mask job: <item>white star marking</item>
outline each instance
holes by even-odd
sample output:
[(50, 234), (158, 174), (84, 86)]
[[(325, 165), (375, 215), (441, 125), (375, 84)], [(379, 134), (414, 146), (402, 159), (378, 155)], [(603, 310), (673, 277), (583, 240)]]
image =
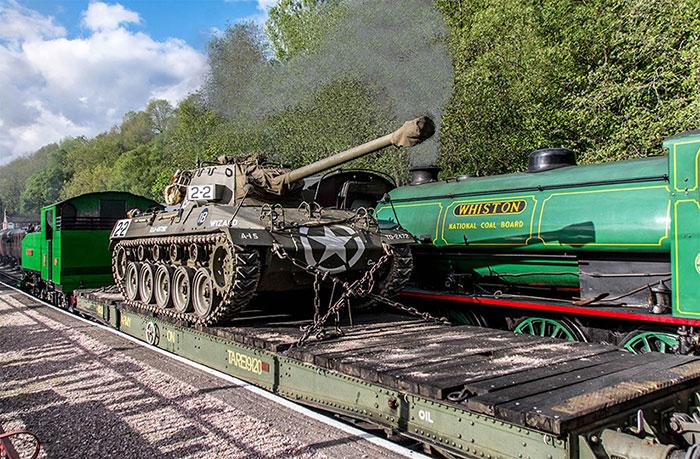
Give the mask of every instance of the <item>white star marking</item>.
[(319, 265), (335, 254), (339, 256), (344, 263), (347, 263), (347, 254), (345, 244), (352, 239), (352, 236), (339, 236), (334, 233), (327, 225), (324, 229), (324, 236), (308, 236), (308, 238), (322, 244), (325, 249), (318, 263)]

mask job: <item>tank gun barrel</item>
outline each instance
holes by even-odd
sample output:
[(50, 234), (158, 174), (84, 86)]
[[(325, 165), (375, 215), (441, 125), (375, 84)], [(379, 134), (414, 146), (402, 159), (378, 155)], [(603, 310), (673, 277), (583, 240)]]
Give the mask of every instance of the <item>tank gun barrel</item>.
[(404, 123), (402, 127), (391, 133), (379, 138), (296, 169), (278, 177), (279, 183), (289, 185), (305, 178), (340, 165), (390, 146), (405, 147), (412, 147), (431, 137), (435, 131), (434, 122), (428, 117), (424, 116)]

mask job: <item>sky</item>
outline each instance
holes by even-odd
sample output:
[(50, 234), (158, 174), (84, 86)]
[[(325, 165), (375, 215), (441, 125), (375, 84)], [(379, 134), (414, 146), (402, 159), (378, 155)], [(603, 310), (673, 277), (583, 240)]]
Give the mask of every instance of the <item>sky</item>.
[(229, 25), (243, 20), (264, 21), (268, 10), (277, 0), (125, 0), (117, 2), (70, 0), (0, 0), (0, 164), (69, 136), (93, 136), (119, 123), (126, 111), (143, 109), (151, 98), (164, 98), (174, 104), (199, 87), (207, 70), (206, 47), (209, 40)]

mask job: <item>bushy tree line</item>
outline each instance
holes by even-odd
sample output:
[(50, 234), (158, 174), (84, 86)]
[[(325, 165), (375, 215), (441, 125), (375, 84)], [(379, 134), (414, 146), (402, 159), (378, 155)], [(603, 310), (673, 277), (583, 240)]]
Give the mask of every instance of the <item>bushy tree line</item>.
[[(700, 3), (695, 0), (522, 0), (434, 0), (449, 30), (447, 42), (454, 70), (453, 92), (442, 117), (438, 161), (448, 175), (468, 173), (482, 175), (523, 170), (528, 151), (545, 146), (565, 146), (578, 151), (580, 162), (607, 161), (661, 154), (660, 141), (667, 135), (700, 126)], [(235, 24), (208, 45), (210, 72), (202, 89), (173, 107), (163, 100), (152, 100), (143, 111), (127, 113), (120, 125), (91, 139), (79, 137), (48, 145), (0, 168), (0, 203), (11, 212), (32, 213), (46, 203), (89, 191), (124, 190), (157, 198), (175, 169), (192, 167), (199, 161), (210, 161), (222, 154), (268, 153), (274, 162), (297, 166), (383, 134), (398, 124), (395, 105), (382, 82), (352, 71), (324, 82), (302, 97), (296, 94), (312, 73), (305, 67), (316, 53), (328, 52), (323, 39), (348, 23), (356, 3), (345, 0), (283, 0), (270, 11), (270, 19), (263, 29), (253, 24)], [(399, 179), (405, 178), (408, 162), (405, 153), (394, 152), (357, 163), (387, 172)], [(367, 0), (381, 5), (391, 8), (391, 1)]]

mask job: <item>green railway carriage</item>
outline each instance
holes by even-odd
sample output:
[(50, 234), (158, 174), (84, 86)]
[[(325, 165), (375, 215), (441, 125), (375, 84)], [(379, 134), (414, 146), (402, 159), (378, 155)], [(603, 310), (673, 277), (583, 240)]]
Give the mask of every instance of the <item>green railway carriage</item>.
[[(624, 344), (650, 330), (653, 343), (640, 342), (646, 348), (679, 350), (676, 328), (700, 325), (700, 196), (699, 181), (700, 131), (690, 131), (667, 139), (663, 144), (668, 156), (576, 167), (571, 152), (561, 149), (539, 150), (531, 155), (529, 172), (489, 177), (463, 177), (394, 189), (376, 210), (377, 219), (398, 222), (421, 242), (414, 247), (417, 286), (424, 290), (463, 294), (454, 297), (465, 303), (500, 306), (508, 307), (512, 316), (525, 315), (525, 325), (509, 324), (519, 331), (581, 339), (623, 340)], [(687, 327), (682, 333), (687, 348), (696, 348), (700, 336), (694, 337)], [(597, 327), (617, 330), (617, 338), (589, 332)], [(534, 309), (547, 312), (536, 316), (539, 322), (532, 321)], [(603, 325), (592, 318), (609, 318)]]
[(40, 231), (27, 234), (22, 243), (22, 255), (21, 266), (25, 274), (23, 284), (53, 303), (64, 304), (74, 289), (98, 287), (109, 285), (113, 282), (111, 270), (111, 254), (109, 250), (109, 235), (116, 221), (126, 216), (127, 212), (133, 209), (145, 210), (152, 207), (161, 207), (155, 201), (126, 192), (97, 192), (82, 195), (49, 205), (41, 209), (41, 222)]

